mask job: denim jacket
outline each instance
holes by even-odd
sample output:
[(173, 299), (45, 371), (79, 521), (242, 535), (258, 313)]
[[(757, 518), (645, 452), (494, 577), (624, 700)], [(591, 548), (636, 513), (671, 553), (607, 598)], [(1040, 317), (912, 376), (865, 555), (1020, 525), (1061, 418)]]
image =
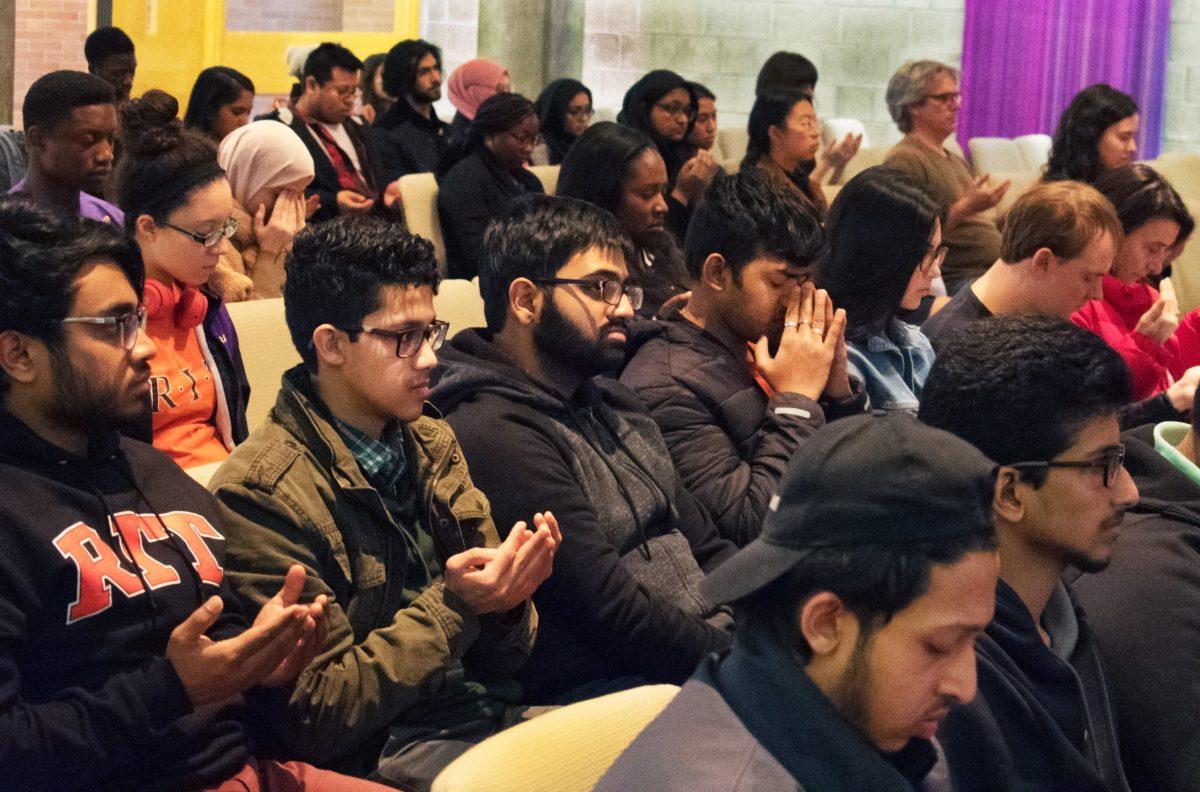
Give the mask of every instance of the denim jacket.
[(847, 348), (849, 372), (863, 381), (871, 409), (917, 411), (921, 392), (936, 355), (929, 341), (917, 327), (893, 318), (888, 333), (872, 335), (864, 341), (849, 340)]

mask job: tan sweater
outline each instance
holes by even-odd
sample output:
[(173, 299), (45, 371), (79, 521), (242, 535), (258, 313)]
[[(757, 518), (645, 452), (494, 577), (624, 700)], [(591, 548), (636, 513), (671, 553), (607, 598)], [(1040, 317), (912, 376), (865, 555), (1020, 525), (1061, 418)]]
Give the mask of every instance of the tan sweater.
[[(973, 180), (969, 167), (962, 157), (943, 148), (941, 154), (907, 136), (894, 146), (887, 155), (885, 165), (903, 171), (918, 181), (944, 212), (956, 201), (964, 195)], [(943, 242), (949, 249), (942, 270), (944, 280), (951, 286), (979, 276), (999, 258), (1001, 243), (1001, 234), (989, 212), (982, 212), (967, 218), (943, 235)]]

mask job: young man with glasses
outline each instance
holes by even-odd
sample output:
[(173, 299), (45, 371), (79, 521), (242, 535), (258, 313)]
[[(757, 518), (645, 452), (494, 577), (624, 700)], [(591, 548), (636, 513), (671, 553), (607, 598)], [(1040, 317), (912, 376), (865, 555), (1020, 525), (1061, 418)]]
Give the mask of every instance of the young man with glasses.
[(513, 672), (530, 652), (536, 620), (529, 596), (548, 575), (560, 537), (553, 514), (528, 512), (500, 543), (484, 495), (476, 489), (453, 434), (443, 420), (422, 416), (431, 372), (448, 327), (435, 319), (432, 297), (438, 279), (432, 245), (381, 219), (343, 217), (299, 233), (288, 261), (284, 298), (289, 331), (304, 362), (285, 374), (275, 407), (267, 420), (216, 474), (210, 485), (221, 504), (230, 551), (229, 573), (236, 592), (251, 606), (264, 600), (293, 563), (307, 569), (306, 595), (330, 597), (328, 642), (270, 716), (276, 749), (356, 773), (371, 773), (405, 789), (426, 789), (440, 770), (474, 743), (524, 716)]
[(815, 290), (809, 278), (823, 239), (819, 223), (789, 190), (779, 186), (762, 169), (746, 168), (731, 176), (718, 176), (697, 209), (685, 244), (687, 264), (695, 283), (686, 306), (672, 319), (658, 322), (640, 335), (620, 379), (646, 402), (662, 432), (684, 485), (710, 510), (723, 536), (742, 546), (757, 536), (790, 457), (826, 419), (866, 409), (860, 382), (857, 397), (847, 374), (843, 311), (836, 311), (823, 290)]
[(979, 699), (948, 717), (938, 734), (950, 765), (954, 790), (1035, 789), (1078, 792), (1126, 790), (1110, 687), (1093, 633), (1063, 574), (1099, 572), (1109, 565), (1125, 513), (1137, 504), (1139, 490), (1125, 469), (1118, 414), (1131, 392), (1130, 376), (1122, 360), (1101, 338), (1058, 318), (1012, 315), (983, 320), (967, 326), (944, 346), (925, 384), (919, 418), (969, 441), (998, 464), (993, 508), (1001, 557), (995, 619), (978, 643)]
[(1008, 181), (989, 186), (987, 174), (976, 178), (963, 158), (945, 147), (946, 142), (956, 131), (961, 100), (958, 70), (938, 61), (906, 61), (890, 79), (885, 96), (890, 113), (905, 137), (889, 151), (885, 164), (898, 169), (916, 179), (945, 212), (943, 232), (949, 252), (942, 274), (947, 288), (952, 295), (968, 280), (978, 276), (998, 258), (1000, 249), (1000, 233), (989, 211), (999, 203), (1010, 185)]
[(293, 680), (324, 643), (327, 600), (302, 598), (306, 570), (291, 564), (255, 609), (242, 610), (224, 578), (226, 544), (217, 505), (208, 493), (161, 453), (116, 431), (144, 410), (154, 346), (142, 329), (145, 313), (140, 305), (143, 271), (137, 248), (116, 229), (92, 222), (66, 226), (41, 207), (19, 199), (0, 198), (0, 475), (8, 494), (0, 507), (0, 730), (6, 790), (249, 789), (271, 788), (345, 790), (381, 788), (294, 762), (280, 763), (251, 756), (251, 710)]
[(729, 645), (728, 617), (709, 608), (697, 591), (700, 578), (735, 550), (720, 537), (710, 517), (682, 485), (658, 427), (634, 394), (615, 381), (595, 375), (616, 371), (624, 361), (631, 321), (642, 298), (641, 288), (627, 284), (632, 244), (612, 214), (577, 199), (532, 196), (517, 201), (486, 233), (480, 276), (487, 327), (459, 332), (444, 355), (432, 399), (456, 431), (476, 479), (502, 526), (536, 503), (558, 515), (566, 538), (555, 560), (555, 574), (534, 594), (540, 617), (538, 642), (520, 676), (532, 703), (556, 703), (653, 681), (681, 683), (707, 653)]
[(399, 192), (385, 190), (386, 184), (378, 174), (378, 154), (362, 123), (353, 113), (360, 92), (359, 77), (363, 64), (351, 51), (337, 44), (326, 42), (317, 47), (306, 59), (301, 79), (304, 89), (296, 104), (296, 114), (290, 126), (308, 148), (315, 164), (315, 176), (305, 194), (319, 196), (320, 206), (309, 220), (322, 222), (342, 214), (362, 214), (394, 208)]

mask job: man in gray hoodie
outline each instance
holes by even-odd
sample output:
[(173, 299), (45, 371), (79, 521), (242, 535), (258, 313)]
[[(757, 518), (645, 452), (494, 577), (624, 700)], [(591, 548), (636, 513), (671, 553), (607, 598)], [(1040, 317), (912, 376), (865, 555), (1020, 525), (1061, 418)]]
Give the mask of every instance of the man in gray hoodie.
[(710, 608), (698, 590), (699, 579), (735, 551), (733, 545), (719, 537), (711, 518), (681, 484), (659, 429), (635, 395), (613, 380), (595, 376), (618, 368), (624, 359), (629, 323), (642, 299), (641, 289), (627, 282), (632, 243), (612, 216), (595, 206), (571, 199), (534, 195), (517, 203), (486, 232), (480, 277), (488, 328), (461, 331), (444, 350), (431, 399), (455, 430), (477, 486), (488, 496), (497, 525), (511, 525), (510, 515), (525, 513), (534, 502), (554, 513), (563, 527), (563, 541), (556, 554), (554, 572), (533, 597), (540, 615), (539, 638), (519, 677), (531, 703), (560, 702), (647, 682), (683, 682), (707, 653), (729, 646), (730, 616)]

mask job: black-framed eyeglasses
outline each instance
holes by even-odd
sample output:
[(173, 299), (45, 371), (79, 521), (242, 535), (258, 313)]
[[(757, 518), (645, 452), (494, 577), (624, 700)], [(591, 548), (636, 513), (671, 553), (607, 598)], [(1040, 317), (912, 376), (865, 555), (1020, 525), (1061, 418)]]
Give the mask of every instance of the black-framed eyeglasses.
[(927, 273), (936, 268), (939, 269), (945, 260), (948, 252), (948, 247), (944, 245), (928, 252), (925, 257), (919, 265), (922, 273)]
[(566, 110), (566, 115), (575, 118), (580, 118), (589, 119), (593, 117), (595, 112), (593, 107), (589, 106), (575, 107), (568, 107)]
[(950, 91), (937, 94), (926, 95), (922, 98), (936, 101), (944, 105), (949, 105), (961, 102), (961, 93), (956, 91)]
[(642, 306), (644, 294), (642, 287), (613, 280), (593, 280), (558, 278), (541, 278), (533, 281), (539, 285), (576, 285), (584, 287), (609, 305), (619, 306), (623, 295), (627, 297), (633, 310), (637, 310)]
[(125, 351), (131, 351), (135, 347), (139, 331), (145, 329), (147, 313), (145, 307), (140, 307), (133, 311), (117, 316), (91, 317), (87, 316), (77, 317), (68, 317), (61, 320), (63, 324), (76, 323), (106, 326), (114, 326), (118, 329), (121, 345)]
[(1103, 470), (1103, 481), (1106, 488), (1111, 487), (1115, 482), (1123, 466), (1125, 455), (1125, 444), (1119, 444), (1106, 453), (1103, 459), (1092, 461), (1081, 461), (1059, 460), (1015, 463), (1005, 466), (1019, 470), (1059, 468), (1098, 468)]
[(336, 328), (348, 333), (364, 333), (395, 341), (396, 345), (395, 355), (399, 358), (406, 358), (417, 354), (423, 342), (428, 342), (432, 351), (436, 352), (443, 346), (450, 323), (436, 319), (427, 326), (399, 331), (363, 326), (345, 326)]
[(692, 104), (676, 103), (665, 104), (660, 102), (654, 105), (672, 117), (682, 115), (688, 118), (694, 117), (696, 109)]
[(215, 247), (224, 239), (229, 239), (235, 234), (239, 227), (239, 221), (231, 216), (220, 229), (206, 234), (201, 234), (189, 231), (168, 222), (162, 223), (167, 227), (184, 235), (207, 248)]

